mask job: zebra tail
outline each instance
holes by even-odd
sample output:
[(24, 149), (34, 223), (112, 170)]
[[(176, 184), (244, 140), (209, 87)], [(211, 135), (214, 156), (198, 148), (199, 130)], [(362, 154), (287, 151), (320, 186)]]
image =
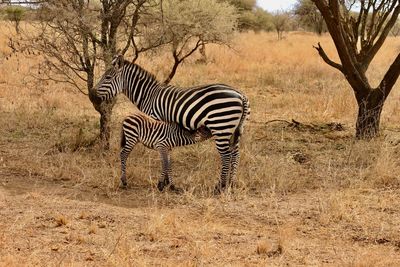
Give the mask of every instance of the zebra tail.
[(231, 150), (236, 146), (239, 141), (240, 137), (242, 134), (243, 130), (243, 126), (244, 122), (249, 114), (250, 114), (250, 108), (248, 99), (244, 96), (242, 96), (243, 110), (243, 112), (241, 118), (237, 127), (230, 141), (230, 148)]

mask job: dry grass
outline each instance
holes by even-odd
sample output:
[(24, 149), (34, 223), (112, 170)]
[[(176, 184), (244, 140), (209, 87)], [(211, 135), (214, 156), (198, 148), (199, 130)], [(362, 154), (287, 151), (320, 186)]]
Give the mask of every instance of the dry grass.
[[(399, 266), (400, 230), (398, 225), (400, 208), (400, 163), (398, 157), (400, 150), (398, 129), (400, 88), (398, 83), (386, 103), (382, 116), (383, 136), (372, 142), (354, 142), (353, 137), (356, 108), (353, 94), (341, 75), (323, 63), (312, 46), (319, 41), (334, 58), (335, 53), (329, 37), (300, 33), (289, 33), (284, 41), (277, 42), (273, 34), (240, 34), (235, 39), (235, 51), (213, 45), (207, 48), (209, 64), (195, 64), (195, 57), (184, 64), (173, 82), (181, 86), (220, 82), (231, 84), (246, 93), (250, 99), (252, 112), (243, 137), (237, 190), (217, 198), (210, 195), (218, 177), (218, 156), (211, 141), (172, 151), (176, 184), (186, 189), (184, 194), (159, 193), (155, 186), (160, 169), (158, 154), (139, 145), (132, 151), (127, 170), (130, 190), (118, 191), (119, 170), (118, 149), (120, 125), (123, 118), (133, 110), (133, 106), (120, 95), (113, 116), (112, 149), (106, 153), (100, 153), (97, 147), (87, 146), (98, 132), (98, 118), (87, 97), (62, 84), (36, 84), (26, 75), (39, 60), (21, 55), (5, 60), (8, 51), (3, 24), (0, 37), (0, 266), (40, 265), (59, 266), (103, 265), (110, 266), (145, 266), (258, 265)], [(373, 84), (377, 83), (400, 49), (400, 39), (390, 38), (371, 66), (369, 77)], [(164, 55), (150, 56), (140, 59), (140, 63), (161, 78), (167, 73), (169, 58)], [(264, 123), (274, 119), (297, 120), (315, 127), (292, 127), (284, 122)], [(344, 132), (318, 126), (331, 122), (339, 122), (344, 125)]]

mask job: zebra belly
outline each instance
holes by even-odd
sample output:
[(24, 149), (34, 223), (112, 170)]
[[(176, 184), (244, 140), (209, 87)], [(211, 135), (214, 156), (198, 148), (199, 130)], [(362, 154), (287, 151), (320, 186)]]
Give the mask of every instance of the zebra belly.
[(145, 147), (152, 149), (157, 149), (158, 146), (162, 138), (162, 131), (156, 127), (151, 127), (144, 130), (143, 129), (140, 135), (139, 140)]

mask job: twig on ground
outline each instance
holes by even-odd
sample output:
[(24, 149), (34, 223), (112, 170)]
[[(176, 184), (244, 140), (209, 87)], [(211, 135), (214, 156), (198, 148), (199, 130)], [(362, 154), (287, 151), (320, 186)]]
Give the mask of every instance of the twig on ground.
[(122, 232), (118, 237), (115, 244), (114, 245), (113, 249), (112, 250), (109, 255), (108, 254), (107, 261), (112, 255), (112, 253), (113, 255), (122, 237)]

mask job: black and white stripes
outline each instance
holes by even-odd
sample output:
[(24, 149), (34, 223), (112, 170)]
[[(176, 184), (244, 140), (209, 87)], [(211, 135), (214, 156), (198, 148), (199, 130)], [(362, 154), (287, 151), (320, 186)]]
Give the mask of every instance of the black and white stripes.
[(191, 132), (181, 128), (177, 124), (164, 122), (155, 120), (143, 114), (135, 114), (130, 116), (129, 116), (123, 121), (121, 139), (121, 150), (120, 154), (121, 164), (121, 182), (123, 187), (127, 187), (126, 174), (126, 161), (130, 153), (135, 145), (140, 142), (147, 147), (153, 149), (158, 150), (160, 154), (162, 163), (162, 173), (158, 184), (158, 188), (161, 192), (168, 184), (172, 190), (176, 189), (173, 183), (171, 172), (170, 150), (174, 147), (190, 145), (207, 139), (211, 137), (211, 133), (204, 128)]
[(174, 122), (186, 130), (193, 131), (203, 127), (211, 133), (216, 144), (217, 149), (220, 154), (222, 163), (220, 180), (216, 188), (216, 193), (226, 188), (228, 182), (232, 183), (235, 177), (239, 158), (238, 146), (244, 122), (249, 113), (249, 105), (247, 97), (232, 87), (222, 84), (215, 84), (193, 87), (184, 89), (159, 83), (154, 76), (139, 66), (131, 63), (118, 56), (113, 59), (113, 68), (106, 71), (96, 87), (98, 96), (103, 100), (109, 99), (122, 91), (141, 111), (155, 119), (168, 122)]

